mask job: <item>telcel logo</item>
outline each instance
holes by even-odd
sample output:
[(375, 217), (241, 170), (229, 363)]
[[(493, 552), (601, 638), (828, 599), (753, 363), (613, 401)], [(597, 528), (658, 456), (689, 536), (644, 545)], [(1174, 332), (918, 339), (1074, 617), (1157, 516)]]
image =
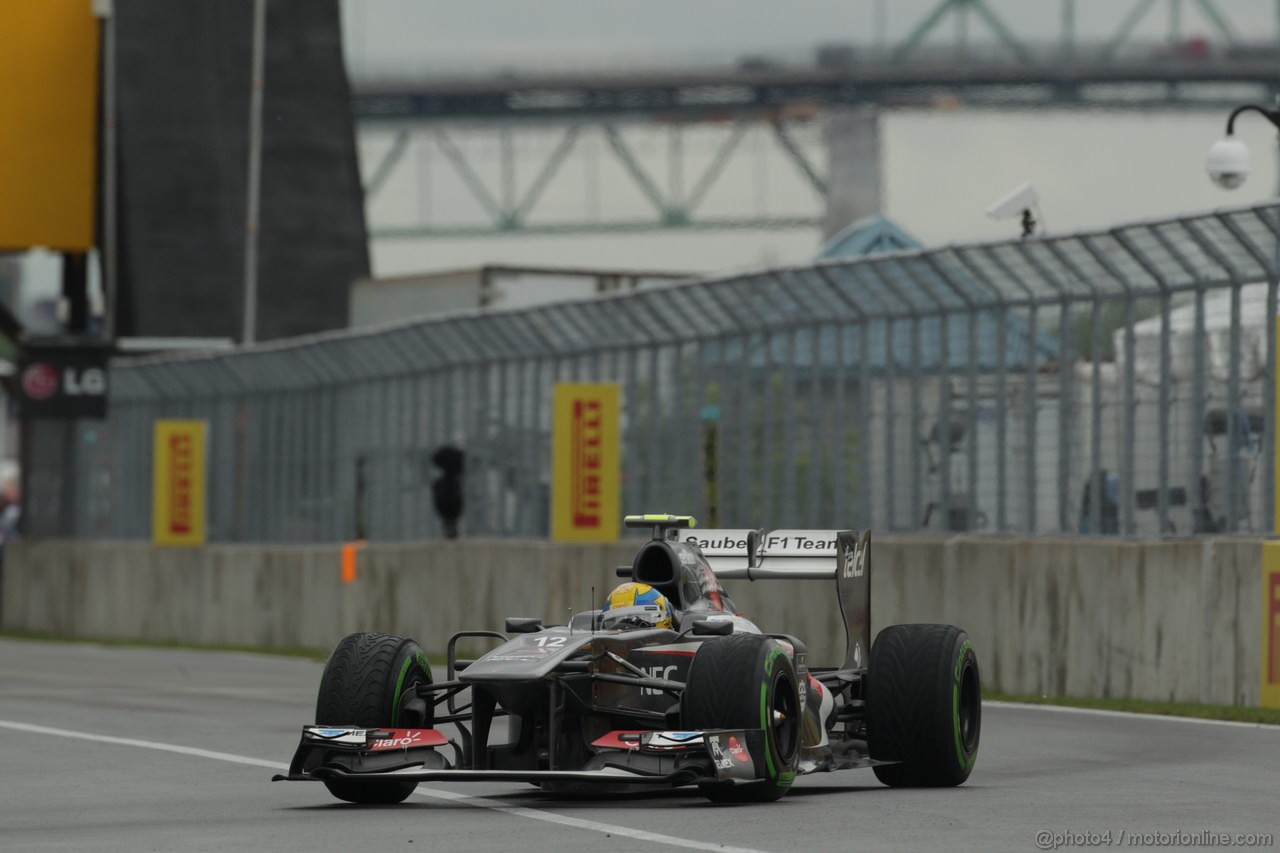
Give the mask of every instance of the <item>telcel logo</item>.
[(845, 551), (843, 565), (843, 576), (846, 578), (855, 578), (862, 577), (865, 571), (865, 548), (860, 543)]

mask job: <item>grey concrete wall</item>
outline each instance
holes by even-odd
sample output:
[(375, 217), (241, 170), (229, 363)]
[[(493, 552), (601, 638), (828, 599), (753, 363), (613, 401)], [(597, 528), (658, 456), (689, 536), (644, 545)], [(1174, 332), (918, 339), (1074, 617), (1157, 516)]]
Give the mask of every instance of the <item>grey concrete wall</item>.
[[(145, 543), (14, 542), (6, 553), (0, 608), (2, 628), (85, 637), (326, 648), (353, 630), (382, 630), (415, 637), (430, 652), (443, 654), (448, 635), (463, 629), (500, 629), (505, 616), (538, 616), (555, 623), (599, 600), (618, 581), (612, 567), (629, 562), (635, 545), (555, 545), (546, 542), (476, 541), (371, 546), (361, 553), (356, 582), (342, 585), (338, 547), (213, 546), (201, 549), (157, 549)], [(1013, 693), (1150, 699), (1254, 705), (1259, 701), (1261, 543), (1238, 539), (1150, 541), (879, 537), (873, 548), (873, 629), (900, 622), (950, 622), (965, 628), (974, 640), (987, 687)], [(733, 602), (766, 630), (794, 633), (809, 643), (814, 664), (836, 663), (843, 654), (843, 630), (831, 583), (816, 581), (729, 583)]]

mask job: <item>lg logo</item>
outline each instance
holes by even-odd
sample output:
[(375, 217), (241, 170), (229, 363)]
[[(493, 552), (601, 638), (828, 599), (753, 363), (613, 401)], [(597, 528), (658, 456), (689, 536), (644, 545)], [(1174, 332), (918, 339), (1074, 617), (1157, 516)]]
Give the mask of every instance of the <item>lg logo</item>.
[(27, 366), (21, 375), (21, 384), (25, 395), (30, 399), (36, 401), (48, 400), (56, 395), (61, 387), (62, 392), (69, 397), (94, 396), (103, 396), (106, 391), (106, 372), (99, 368), (91, 367), (78, 370), (73, 367), (64, 368), (61, 379), (54, 367), (45, 362), (36, 362)]
[(24, 394), (30, 399), (39, 401), (48, 399), (56, 394), (58, 390), (58, 377), (54, 368), (47, 363), (37, 362), (28, 366), (23, 372), (21, 378), (21, 383)]

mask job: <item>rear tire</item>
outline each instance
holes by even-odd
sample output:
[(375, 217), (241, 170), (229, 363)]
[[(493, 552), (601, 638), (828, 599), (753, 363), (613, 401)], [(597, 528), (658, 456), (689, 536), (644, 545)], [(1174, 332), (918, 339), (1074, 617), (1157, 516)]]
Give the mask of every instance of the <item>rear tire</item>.
[(720, 803), (764, 802), (777, 800), (788, 791), (795, 777), (799, 754), (802, 713), (799, 703), (796, 672), (791, 656), (773, 639), (759, 634), (735, 634), (725, 638), (704, 642), (696, 653), (690, 668), (683, 697), (682, 718), (684, 727), (693, 730), (718, 729), (765, 729), (765, 755), (752, 757), (758, 766), (763, 757), (765, 781), (747, 784), (704, 784), (699, 788), (708, 799)]
[[(420, 647), (412, 640), (393, 635), (373, 633), (356, 633), (348, 636), (338, 643), (326, 664), (317, 700), (316, 723), (323, 726), (355, 726), (367, 728), (393, 728), (405, 725), (400, 718), (403, 696), (414, 696), (413, 685), (431, 682), (430, 665)], [(395, 781), (357, 782), (342, 780), (325, 780), (324, 784), (335, 797), (348, 802), (366, 804), (392, 804), (402, 802), (415, 790), (417, 782)]]
[(890, 626), (879, 633), (871, 650), (867, 697), (867, 725), (871, 759), (900, 762), (873, 767), (878, 780), (893, 787), (940, 787), (961, 785), (969, 776), (976, 758), (981, 724), (981, 701), (979, 671), (972, 645), (965, 631), (950, 625), (919, 624)]

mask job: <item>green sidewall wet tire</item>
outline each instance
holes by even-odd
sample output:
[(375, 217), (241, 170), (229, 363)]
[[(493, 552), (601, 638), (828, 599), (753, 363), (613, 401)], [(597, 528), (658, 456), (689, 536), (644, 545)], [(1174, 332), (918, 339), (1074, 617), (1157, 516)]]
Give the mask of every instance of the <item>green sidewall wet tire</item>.
[[(338, 643), (326, 664), (317, 698), (316, 725), (392, 728), (398, 727), (401, 698), (412, 693), (414, 684), (431, 682), (429, 662), (415, 641), (394, 635), (372, 633), (356, 633), (348, 636)], [(416, 788), (416, 782), (353, 782), (342, 780), (326, 780), (325, 785), (334, 796), (345, 801), (364, 804), (389, 804), (403, 802)]]
[(955, 626), (930, 624), (894, 625), (879, 632), (871, 651), (867, 693), (867, 722), (870, 757), (899, 763), (874, 766), (874, 772), (882, 783), (896, 787), (942, 787), (959, 785), (967, 779), (976, 760), (981, 724), (980, 680), (976, 656), (967, 634)]
[[(714, 802), (763, 802), (777, 800), (789, 790), (794, 779), (799, 756), (801, 720), (796, 673), (792, 656), (772, 638), (756, 634), (735, 634), (704, 642), (696, 652), (690, 668), (682, 701), (682, 725), (691, 730), (720, 729), (765, 729), (766, 756), (752, 756), (759, 766), (762, 761), (767, 779), (758, 783), (742, 785), (706, 784), (701, 786), (702, 793)], [(774, 711), (784, 709), (786, 719), (781, 725), (775, 721)]]

